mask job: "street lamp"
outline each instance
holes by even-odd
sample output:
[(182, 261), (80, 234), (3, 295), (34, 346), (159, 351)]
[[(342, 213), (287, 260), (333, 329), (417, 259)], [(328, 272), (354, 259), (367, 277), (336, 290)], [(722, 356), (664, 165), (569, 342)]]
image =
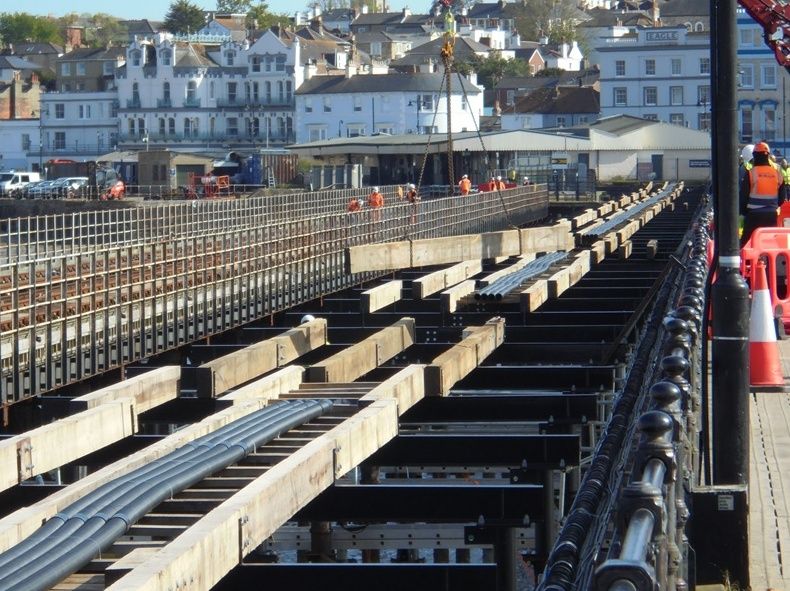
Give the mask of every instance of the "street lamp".
[(420, 133), (420, 118), (421, 104), (419, 95), (416, 100), (408, 102), (408, 106), (416, 106), (416, 122), (415, 133), (418, 134)]
[(338, 129), (337, 136), (338, 138), (342, 137), (341, 134), (341, 127), (343, 124), (344, 123), (343, 120), (339, 120), (338, 123)]

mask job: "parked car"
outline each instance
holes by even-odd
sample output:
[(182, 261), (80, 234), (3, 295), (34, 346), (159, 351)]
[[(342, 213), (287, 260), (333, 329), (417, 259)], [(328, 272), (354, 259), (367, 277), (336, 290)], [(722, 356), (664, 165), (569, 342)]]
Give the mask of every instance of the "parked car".
[(55, 197), (62, 198), (72, 198), (84, 196), (89, 181), (89, 177), (64, 177), (56, 180), (53, 188), (55, 193)]
[(27, 198), (34, 199), (48, 198), (52, 195), (53, 188), (56, 182), (55, 180), (44, 180), (36, 183), (34, 186), (27, 188), (26, 193)]
[(0, 195), (10, 196), (22, 189), (31, 182), (41, 181), (39, 172), (21, 172), (12, 171), (0, 173)]
[(17, 196), (23, 198), (31, 198), (30, 193), (38, 186), (43, 183), (47, 181), (35, 181), (30, 183), (18, 191)]

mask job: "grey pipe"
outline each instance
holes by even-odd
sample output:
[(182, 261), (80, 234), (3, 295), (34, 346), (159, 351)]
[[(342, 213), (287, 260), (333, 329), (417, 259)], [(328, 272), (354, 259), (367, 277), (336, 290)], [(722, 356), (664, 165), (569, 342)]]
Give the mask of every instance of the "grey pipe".
[[(145, 465), (149, 486), (137, 490), (137, 494), (120, 507), (118, 501), (123, 496), (113, 495), (111, 502), (101, 504), (106, 509), (86, 519), (81, 515), (73, 517), (71, 523), (55, 531), (44, 545), (57, 551), (48, 553), (44, 563), (36, 562), (37, 570), (26, 574), (22, 569), (30, 562), (25, 559), (24, 564), (14, 564), (14, 571), (1, 573), (0, 588), (16, 591), (30, 591), (47, 588), (90, 561), (97, 552), (109, 546), (135, 522), (163, 500), (170, 497), (174, 491), (183, 489), (245, 456), (258, 445), (277, 436), (284, 431), (322, 414), (332, 406), (331, 401), (298, 401), (278, 406), (289, 407), (294, 411), (283, 416), (281, 412), (256, 413), (261, 424), (255, 426), (248, 421), (240, 428), (228, 429), (236, 434), (232, 440), (219, 441), (216, 433), (197, 440), (190, 445), (205, 450), (198, 460), (184, 462), (180, 456), (181, 469), (172, 470), (167, 456), (155, 462), (170, 472), (162, 482), (150, 474), (155, 471)], [(205, 443), (215, 442), (214, 449), (206, 449)], [(272, 420), (272, 413), (279, 419)], [(55, 538), (54, 548), (50, 541)], [(136, 482), (134, 477), (126, 480)], [(136, 471), (127, 476), (136, 475)]]

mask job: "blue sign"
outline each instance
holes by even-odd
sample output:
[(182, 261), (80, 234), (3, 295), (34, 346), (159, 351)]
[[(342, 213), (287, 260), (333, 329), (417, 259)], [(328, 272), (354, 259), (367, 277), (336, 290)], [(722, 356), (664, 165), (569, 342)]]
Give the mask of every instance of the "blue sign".
[(711, 160), (707, 160), (689, 160), (689, 168), (711, 168)]

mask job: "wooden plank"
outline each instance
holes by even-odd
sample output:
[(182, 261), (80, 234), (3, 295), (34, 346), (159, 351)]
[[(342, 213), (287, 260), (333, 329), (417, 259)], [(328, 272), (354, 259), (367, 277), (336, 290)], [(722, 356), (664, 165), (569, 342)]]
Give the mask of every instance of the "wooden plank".
[(132, 398), (103, 403), (98, 406), (13, 437), (0, 441), (0, 490), (5, 490), (25, 480), (59, 467), (134, 434), (137, 429), (137, 414)]
[(215, 397), (233, 388), (289, 363), (308, 352), (326, 343), (327, 326), (326, 319), (317, 318), (289, 330), (278, 336), (256, 343), (203, 364), (196, 368), (192, 368), (196, 375), (195, 379), (199, 397)]
[(46, 520), (83, 496), (110, 481), (171, 452), (184, 444), (216, 430), (232, 421), (247, 415), (264, 407), (266, 402), (254, 400), (246, 403), (232, 406), (197, 423), (178, 431), (138, 452), (105, 467), (36, 503), (18, 510), (0, 520), (0, 553), (29, 535)]
[(425, 396), (446, 396), (452, 387), (482, 363), (504, 340), (504, 333), (505, 319), (497, 317), (490, 320), (483, 326), (470, 328), (465, 331), (464, 339), (434, 359), (431, 364), (425, 366)]
[(440, 306), (442, 310), (447, 313), (454, 313), (457, 309), (458, 301), (462, 298), (474, 292), (475, 288), (475, 280), (467, 280), (445, 290), (440, 295)]
[(602, 240), (598, 240), (590, 246), (591, 256), (592, 261), (596, 264), (602, 262), (605, 258), (607, 249), (606, 248), (606, 243)]
[(370, 244), (350, 247), (346, 251), (346, 265), (350, 273), (356, 273), (366, 271), (375, 271), (399, 269), (411, 267), (411, 244), (408, 240), (398, 242)]
[(424, 397), (425, 393), (424, 382), (424, 373), (425, 365), (413, 364), (397, 372), (397, 373), (375, 387), (361, 398), (360, 402), (364, 404), (370, 401), (386, 398), (394, 398), (397, 403), (397, 411), (399, 416), (405, 412)]
[(520, 307), (523, 312), (533, 312), (549, 299), (548, 282), (544, 279), (538, 279), (535, 283), (519, 293)]
[(403, 280), (392, 280), (364, 291), (361, 293), (361, 309), (363, 313), (371, 313), (393, 304), (401, 299), (403, 287)]
[(626, 259), (630, 257), (633, 251), (633, 244), (631, 240), (627, 240), (621, 244), (618, 250), (618, 255), (620, 259)]
[(70, 403), (75, 410), (80, 411), (95, 407), (103, 403), (128, 398), (134, 399), (137, 412), (144, 412), (178, 397), (181, 377), (181, 366), (164, 366), (152, 370), (82, 396), (73, 398)]
[(482, 272), (482, 264), (480, 260), (467, 260), (434, 272), (414, 280), (412, 283), (412, 297), (415, 299), (422, 299), (467, 279)]
[(348, 347), (327, 359), (310, 367), (307, 371), (308, 381), (315, 382), (352, 382), (387, 361), (413, 344), (415, 340), (415, 324), (413, 318), (404, 318), (383, 329), (360, 342)]
[(271, 400), (291, 391), (298, 389), (303, 379), (304, 368), (300, 366), (288, 366), (260, 379), (256, 380), (217, 399), (218, 404), (222, 403), (233, 404), (241, 404), (251, 399)]
[(376, 400), (349, 420), (311, 442), (272, 468), (254, 482), (209, 513), (186, 532), (110, 587), (111, 591), (148, 591), (183, 588), (193, 591), (208, 591), (246, 555), (257, 547), (291, 517), (341, 476), (397, 435), (397, 410), (395, 400)]

